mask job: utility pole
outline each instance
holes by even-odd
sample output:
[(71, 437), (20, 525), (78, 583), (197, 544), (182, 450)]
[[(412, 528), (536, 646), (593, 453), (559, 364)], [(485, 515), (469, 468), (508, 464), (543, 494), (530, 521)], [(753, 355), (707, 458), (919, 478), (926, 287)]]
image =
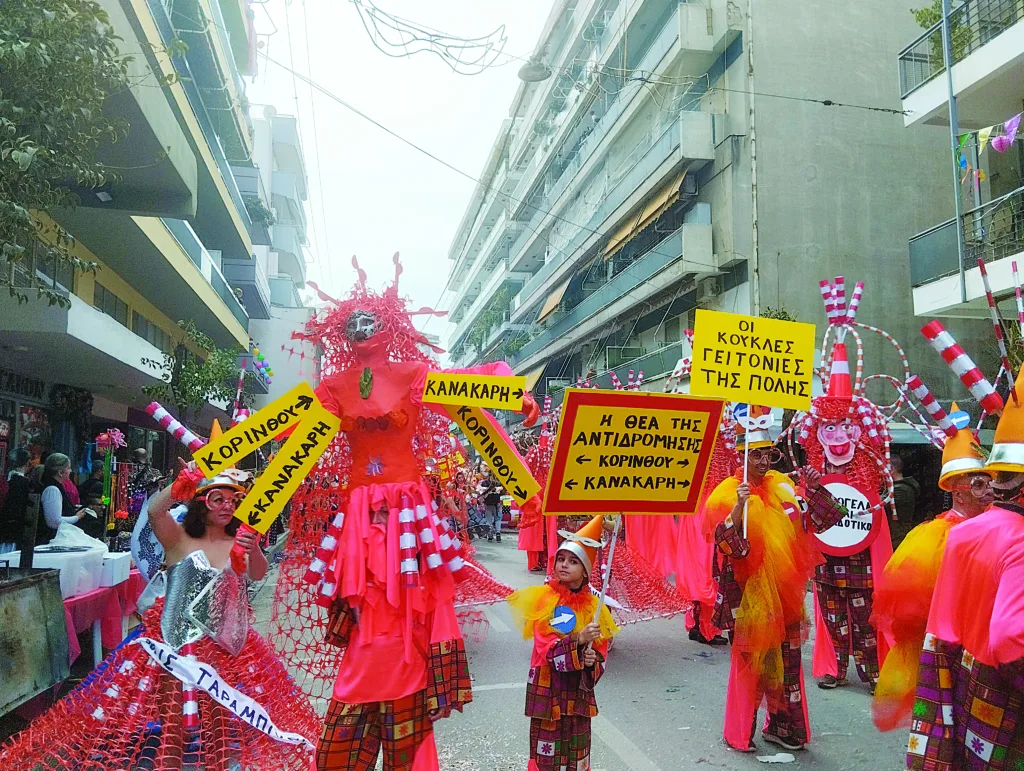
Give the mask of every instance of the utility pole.
[(958, 260), (961, 282), (961, 302), (966, 303), (967, 299), (966, 291), (964, 222), (960, 188), (959, 159), (960, 151), (957, 102), (953, 86), (952, 70), (954, 61), (951, 28), (951, 0), (942, 0), (942, 29), (943, 55), (945, 64), (949, 112), (956, 223), (958, 251)]

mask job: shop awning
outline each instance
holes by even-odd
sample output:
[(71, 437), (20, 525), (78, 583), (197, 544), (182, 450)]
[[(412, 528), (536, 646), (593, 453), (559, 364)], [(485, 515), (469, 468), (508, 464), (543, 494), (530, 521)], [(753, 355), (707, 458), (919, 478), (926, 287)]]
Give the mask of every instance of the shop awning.
[(637, 234), (641, 232), (659, 217), (678, 200), (682, 184), (686, 175), (685, 171), (676, 176), (670, 183), (661, 189), (653, 196), (647, 202), (637, 213), (635, 217), (630, 218), (610, 239), (604, 253), (604, 260), (610, 259), (619, 251)]
[(536, 319), (536, 323), (540, 323), (556, 311), (569, 285), (571, 279), (567, 279), (554, 290), (546, 299)]
[(525, 390), (532, 392), (544, 371), (547, 365), (546, 361), (545, 363), (526, 373), (525, 377), (526, 379)]

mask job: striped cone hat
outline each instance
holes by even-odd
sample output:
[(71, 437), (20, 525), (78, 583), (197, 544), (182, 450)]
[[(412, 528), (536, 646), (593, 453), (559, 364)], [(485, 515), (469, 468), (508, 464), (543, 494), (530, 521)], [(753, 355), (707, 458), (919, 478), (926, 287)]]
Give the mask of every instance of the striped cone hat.
[(985, 455), (969, 426), (970, 416), (960, 411), (955, 401), (951, 408), (950, 417), (958, 429), (957, 434), (946, 441), (942, 455), (942, 464), (938, 486), (945, 491), (951, 491), (953, 479), (958, 475), (985, 471)]
[[(1024, 399), (1019, 405), (1011, 399), (1006, 402), (995, 432), (992, 451), (985, 466), (985, 470), (995, 473), (1001, 471), (1015, 473), (1024, 473)], [(1017, 376), (1015, 385), (1018, 393), (1024, 393), (1024, 368)]]
[(836, 342), (833, 349), (833, 356), (827, 393), (827, 398), (851, 400), (853, 395), (852, 390), (848, 357), (845, 342)]

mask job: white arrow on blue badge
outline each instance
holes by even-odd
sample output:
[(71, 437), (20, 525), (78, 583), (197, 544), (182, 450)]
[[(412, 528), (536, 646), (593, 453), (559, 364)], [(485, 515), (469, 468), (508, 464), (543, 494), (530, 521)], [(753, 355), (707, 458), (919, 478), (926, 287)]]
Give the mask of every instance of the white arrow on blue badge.
[(961, 430), (967, 428), (971, 423), (971, 416), (966, 412), (961, 410), (951, 413), (948, 417), (956, 428)]
[(550, 621), (550, 625), (553, 629), (561, 634), (569, 634), (574, 630), (576, 623), (576, 614), (569, 608), (565, 606), (556, 606), (554, 610)]

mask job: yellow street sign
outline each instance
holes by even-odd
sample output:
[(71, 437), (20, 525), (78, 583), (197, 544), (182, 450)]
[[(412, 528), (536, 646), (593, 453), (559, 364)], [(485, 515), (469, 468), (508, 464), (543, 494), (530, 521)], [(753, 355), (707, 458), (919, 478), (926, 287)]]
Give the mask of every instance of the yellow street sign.
[(311, 416), (315, 407), (323, 409), (309, 384), (304, 382), (229, 430), (194, 454), (197, 465), (207, 478), (211, 478), (221, 471), (230, 467), (281, 433)]
[(680, 395), (641, 392), (568, 389), (566, 393), (545, 500), (545, 514), (616, 512), (674, 514), (695, 513), (711, 457), (724, 403), (720, 401)]
[(690, 381), (690, 393), (733, 401), (789, 409), (806, 410), (810, 409), (815, 346), (815, 326), (811, 324), (755, 317), (698, 309), (696, 313)]
[(465, 435), (478, 451), (509, 494), (522, 506), (542, 489), (512, 446), (508, 444), (502, 435), (490, 421), (487, 414), (479, 407), (467, 406), (454, 407), (445, 406), (453, 421), (457, 423)]
[(502, 409), (514, 411), (522, 410), (524, 395), (526, 391), (526, 378), (522, 376), (503, 376), (460, 374), (454, 374), (439, 372), (429, 372), (423, 392), (423, 402), (456, 406), (472, 406), (490, 409)]

